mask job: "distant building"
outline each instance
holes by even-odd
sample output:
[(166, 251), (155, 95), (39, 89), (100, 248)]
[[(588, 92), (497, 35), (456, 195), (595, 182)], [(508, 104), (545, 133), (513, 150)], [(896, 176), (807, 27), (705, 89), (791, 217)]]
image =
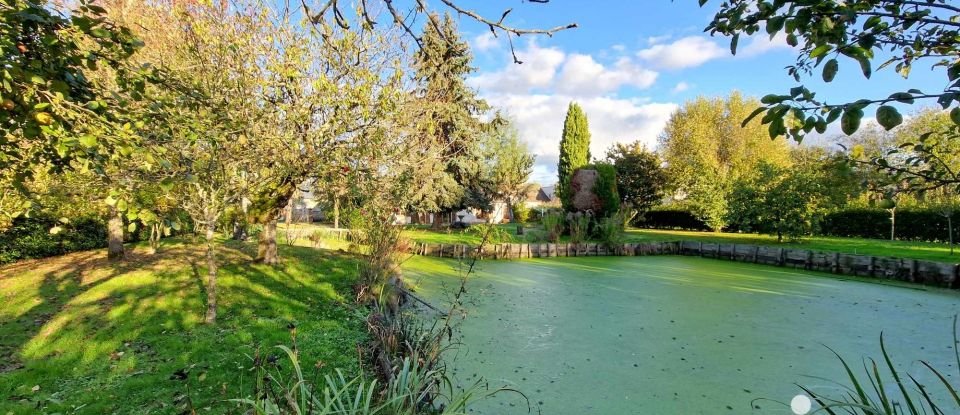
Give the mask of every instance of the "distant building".
[(536, 193), (529, 195), (525, 203), (527, 207), (532, 209), (537, 208), (551, 208), (560, 207), (561, 205), (560, 201), (556, 193), (556, 185), (551, 186), (541, 187)]

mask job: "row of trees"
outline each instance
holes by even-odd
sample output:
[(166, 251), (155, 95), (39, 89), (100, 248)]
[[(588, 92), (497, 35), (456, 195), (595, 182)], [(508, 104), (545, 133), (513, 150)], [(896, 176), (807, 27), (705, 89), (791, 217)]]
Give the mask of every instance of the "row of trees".
[(529, 175), (534, 161), (505, 116), (483, 121), (490, 109), (464, 81), (472, 70), (470, 52), (450, 16), (429, 15), (412, 54), (403, 40), (404, 27), (350, 27), (308, 17), (310, 12), (251, 0), (238, 2), (81, 2), (67, 13), (33, 0), (9, 2), (0, 5), (4, 70), (0, 124), (5, 125), (0, 170), (4, 190), (0, 203), (5, 225), (30, 215), (53, 215), (65, 223), (92, 215), (108, 222), (109, 255), (116, 260), (124, 258), (124, 235), (146, 226), (156, 247), (160, 237), (190, 226), (206, 238), (208, 321), (216, 320), (217, 231), (234, 229), (239, 237), (250, 224), (260, 228), (256, 260), (268, 264), (277, 263), (276, 220), (304, 183), (314, 182), (318, 193), (346, 206), (361, 207), (367, 223), (390, 223), (397, 212), (435, 212), (488, 205), (493, 198), (516, 199)]
[(936, 156), (937, 167), (948, 171), (960, 171), (960, 143), (951, 132), (954, 124), (949, 112), (931, 108), (914, 113), (901, 125), (888, 131), (879, 125), (867, 125), (851, 136), (836, 137), (816, 145), (791, 145), (784, 140), (771, 140), (761, 121), (756, 119), (743, 122), (761, 102), (734, 93), (724, 98), (697, 98), (688, 102), (672, 116), (660, 136), (657, 152), (648, 149), (640, 142), (613, 145), (599, 164), (589, 164), (589, 133), (585, 115), (577, 104), (571, 104), (565, 125), (558, 170), (562, 201), (566, 210), (573, 210), (571, 176), (580, 168), (595, 169), (608, 163), (615, 168), (619, 202), (632, 214), (645, 212), (653, 208), (685, 211), (709, 229), (766, 233), (791, 239), (817, 232), (819, 222), (828, 214), (842, 209), (885, 208), (890, 212), (890, 237), (894, 239), (897, 207), (934, 210), (947, 220), (952, 242), (952, 216), (960, 207), (960, 196), (954, 186), (914, 180), (930, 165), (917, 150), (919, 140), (936, 145), (926, 154)]

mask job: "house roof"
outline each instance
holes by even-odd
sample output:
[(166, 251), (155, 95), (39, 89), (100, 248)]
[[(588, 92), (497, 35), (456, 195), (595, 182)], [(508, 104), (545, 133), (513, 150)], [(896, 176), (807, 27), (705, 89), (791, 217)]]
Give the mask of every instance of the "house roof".
[(556, 199), (555, 186), (548, 186), (546, 187), (541, 187), (538, 193), (537, 192), (536, 200), (543, 202), (551, 202)]

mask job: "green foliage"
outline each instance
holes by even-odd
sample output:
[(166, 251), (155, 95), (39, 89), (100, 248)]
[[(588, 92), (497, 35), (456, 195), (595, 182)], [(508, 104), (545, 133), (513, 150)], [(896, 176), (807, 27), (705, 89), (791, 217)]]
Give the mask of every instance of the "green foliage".
[(618, 192), (617, 171), (615, 167), (611, 164), (605, 163), (597, 163), (582, 168), (597, 170), (597, 180), (594, 187), (594, 191), (600, 201), (601, 207), (601, 212), (595, 212), (595, 216), (604, 218), (614, 216), (620, 212), (620, 205), (621, 199)]
[(106, 246), (106, 226), (102, 221), (92, 218), (82, 218), (71, 220), (60, 220), (44, 215), (36, 215), (28, 217), (19, 217), (14, 220), (11, 227), (0, 233), (0, 264), (26, 259), (41, 258), (55, 256), (77, 251), (101, 248)]
[(504, 201), (508, 203), (523, 202), (526, 190), (526, 183), (532, 173), (535, 157), (529, 151), (526, 144), (520, 139), (519, 133), (509, 120), (498, 114), (487, 127), (487, 132), (484, 136), (482, 144), (486, 164), (484, 170), (485, 187), (490, 199)]
[(586, 165), (590, 162), (590, 134), (587, 116), (576, 102), (570, 102), (567, 112), (560, 144), (560, 157), (558, 165), (558, 182), (556, 191), (565, 210), (571, 210), (573, 194), (569, 186), (574, 173), (577, 169)]
[[(867, 107), (877, 105), (875, 117), (880, 125), (889, 130), (904, 121), (894, 104), (912, 104), (918, 100), (934, 100), (946, 110), (960, 101), (960, 63), (954, 59), (958, 52), (957, 38), (960, 34), (960, 10), (948, 0), (920, 2), (901, 0), (808, 1), (794, 0), (761, 3), (760, 8), (751, 0), (724, 1), (706, 30), (711, 33), (731, 36), (731, 50), (735, 55), (740, 37), (752, 35), (764, 29), (771, 38), (785, 34), (787, 43), (798, 51), (796, 64), (787, 67), (788, 75), (798, 81), (819, 71), (824, 82), (832, 82), (840, 69), (840, 61), (856, 63), (863, 76), (869, 79), (875, 71), (891, 68), (907, 79), (914, 64), (932, 68), (942, 74), (945, 86), (942, 90), (926, 92), (916, 89), (896, 92), (888, 96), (865, 97), (848, 103), (830, 104), (802, 85), (791, 88), (788, 94), (771, 94), (764, 97), (761, 105), (743, 123), (763, 114), (761, 122), (767, 126), (770, 138), (785, 135), (799, 142), (813, 130), (823, 134), (828, 125), (839, 120), (844, 133), (850, 135), (859, 129)], [(700, 0), (701, 7), (709, 0)]]
[(624, 233), (625, 222), (627, 213), (620, 211), (608, 217), (600, 218), (597, 223), (596, 232), (599, 241), (611, 250), (619, 249), (626, 241), (626, 237)]
[[(901, 415), (944, 414), (960, 412), (960, 386), (953, 385), (950, 379), (952, 375), (939, 370), (926, 361), (919, 361), (937, 380), (923, 385), (911, 374), (898, 369), (888, 351), (881, 333), (880, 344), (883, 359), (879, 364), (872, 358), (863, 359), (864, 373), (857, 375), (847, 361), (836, 352), (830, 349), (839, 360), (851, 385), (844, 385), (841, 396), (832, 396), (826, 393), (819, 393), (807, 387), (800, 387), (821, 406), (820, 411), (833, 415), (840, 413), (855, 415)], [(947, 347), (953, 349), (957, 364), (960, 364), (960, 349), (957, 331), (957, 319), (955, 315), (953, 325), (953, 344)]]
[(636, 141), (626, 145), (618, 143), (607, 151), (607, 161), (615, 165), (617, 177), (617, 188), (621, 201), (640, 212), (646, 211), (661, 202), (665, 194), (668, 178), (662, 167), (662, 162), (657, 154), (647, 149), (642, 142)]
[(521, 224), (527, 223), (530, 218), (531, 214), (531, 210), (523, 201), (516, 203), (512, 206), (513, 222)]
[(429, 15), (431, 24), (425, 24), (419, 47), (413, 59), (414, 78), (418, 83), (414, 95), (415, 105), (411, 106), (410, 119), (421, 138), (424, 148), (434, 148), (437, 154), (418, 163), (414, 175), (417, 179), (418, 191), (411, 203), (412, 209), (423, 212), (437, 212), (467, 207), (488, 208), (491, 202), (485, 168), (484, 152), (481, 146), (484, 130), (480, 115), (489, 109), (485, 101), (477, 97), (477, 93), (466, 84), (466, 78), (476, 70), (471, 65), (472, 58), (468, 43), (462, 40), (455, 21), (449, 16)]
[[(872, 208), (853, 208), (836, 211), (826, 214), (820, 224), (820, 233), (827, 236), (835, 236), (878, 239), (885, 239), (890, 237), (890, 212), (884, 209)], [(949, 241), (948, 219), (937, 209), (897, 209), (896, 218), (897, 225), (896, 236), (898, 240), (941, 242)], [(960, 211), (954, 211), (951, 216), (953, 224), (960, 223)]]
[(557, 242), (562, 234), (564, 229), (564, 218), (562, 213), (550, 211), (544, 214), (541, 220), (541, 224), (544, 231), (546, 239), (550, 242)]
[(710, 229), (709, 226), (688, 210), (681, 207), (669, 206), (664, 206), (656, 208), (644, 213), (634, 222), (634, 226), (641, 228), (682, 230), (699, 231), (706, 231)]
[(944, 187), (951, 189), (955, 194), (960, 192), (960, 128), (951, 118), (953, 114), (937, 109), (927, 109), (914, 114), (909, 121), (894, 131), (895, 146), (884, 148), (882, 152), (865, 152), (858, 148), (852, 148), (850, 156), (854, 163), (873, 168), (890, 176), (896, 181), (902, 181), (905, 187), (922, 191)]
[[(3, 62), (0, 84), (0, 125), (4, 126), (0, 138), (0, 171), (17, 173), (3, 178), (23, 193), (27, 191), (22, 185), (40, 171), (59, 172), (78, 168), (101, 173), (110, 158), (128, 158), (140, 145), (135, 130), (143, 125), (126, 110), (142, 98), (146, 83), (156, 79), (150, 67), (133, 68), (128, 60), (143, 44), (127, 28), (113, 23), (106, 17), (106, 10), (93, 1), (78, 1), (74, 10), (60, 10), (61, 5), (37, 0), (12, 0), (0, 3), (0, 58)], [(102, 76), (108, 72), (113, 76)]]
[(661, 155), (666, 163), (671, 186), (695, 215), (713, 229), (718, 230), (726, 226), (727, 202), (734, 181), (754, 175), (761, 162), (783, 167), (790, 164), (789, 149), (785, 140), (770, 140), (758, 121), (742, 124), (741, 120), (759, 103), (735, 93), (725, 98), (698, 98), (688, 102), (672, 115), (659, 139)]
[(820, 186), (817, 178), (805, 171), (798, 169), (785, 169), (762, 164), (758, 176), (736, 182), (729, 203), (729, 221), (742, 231), (766, 233), (776, 235), (779, 242), (785, 237), (796, 239), (811, 233), (814, 229), (822, 198)]
[(570, 242), (576, 244), (582, 243), (588, 240), (591, 224), (593, 220), (593, 216), (588, 212), (568, 212), (566, 219), (569, 228)]

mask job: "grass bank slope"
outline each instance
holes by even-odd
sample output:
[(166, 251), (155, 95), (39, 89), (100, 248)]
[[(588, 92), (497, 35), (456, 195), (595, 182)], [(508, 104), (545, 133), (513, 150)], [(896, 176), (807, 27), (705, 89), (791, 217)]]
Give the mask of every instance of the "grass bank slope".
[(181, 242), (166, 245), (160, 254), (148, 255), (135, 248), (125, 263), (109, 263), (103, 250), (80, 252), (60, 257), (27, 261), (0, 267), (0, 414), (53, 413), (127, 414), (180, 413), (191, 404), (201, 413), (225, 413), (231, 405), (226, 400), (240, 397), (249, 391), (251, 359), (259, 346), (265, 354), (273, 354), (275, 344), (290, 344), (290, 323), (298, 330), (297, 342), (305, 364), (315, 363), (331, 373), (337, 367), (349, 374), (359, 374), (356, 345), (366, 339), (362, 317), (352, 309), (351, 287), (355, 278), (356, 263), (348, 256), (302, 247), (281, 247), (282, 265), (275, 267), (251, 264), (249, 247), (231, 243), (220, 251), (219, 319), (216, 325), (203, 325), (205, 268), (201, 248)]

